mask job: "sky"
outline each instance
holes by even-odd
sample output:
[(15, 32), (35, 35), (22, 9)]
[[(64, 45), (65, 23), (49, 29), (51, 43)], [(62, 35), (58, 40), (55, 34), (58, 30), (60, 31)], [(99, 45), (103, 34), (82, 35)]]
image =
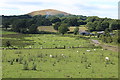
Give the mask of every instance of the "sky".
[(92, 16), (97, 16), (103, 18), (108, 17), (106, 18), (118, 19), (118, 4), (119, 0), (3, 0), (1, 1), (0, 2), (0, 15), (21, 15), (29, 13), (33, 11), (48, 9), (54, 9), (62, 11), (73, 14), (77, 15)]

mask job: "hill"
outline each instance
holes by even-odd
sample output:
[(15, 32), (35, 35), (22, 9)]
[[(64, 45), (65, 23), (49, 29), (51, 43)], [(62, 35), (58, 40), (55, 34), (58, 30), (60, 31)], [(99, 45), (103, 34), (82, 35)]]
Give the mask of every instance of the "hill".
[(38, 15), (72, 15), (70, 14), (62, 11), (51, 9), (46, 9), (44, 10), (34, 11), (30, 13), (27, 14), (33, 16)]

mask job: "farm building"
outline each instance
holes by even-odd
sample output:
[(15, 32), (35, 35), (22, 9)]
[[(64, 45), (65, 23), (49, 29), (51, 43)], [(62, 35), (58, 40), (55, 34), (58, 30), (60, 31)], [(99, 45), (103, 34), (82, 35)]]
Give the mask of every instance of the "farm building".
[(82, 35), (90, 35), (90, 33), (86, 31), (82, 32), (79, 33)]
[(95, 35), (95, 34), (85, 31), (81, 32), (78, 33), (81, 35)]
[(105, 32), (103, 31), (100, 31), (96, 33), (100, 34), (103, 34)]

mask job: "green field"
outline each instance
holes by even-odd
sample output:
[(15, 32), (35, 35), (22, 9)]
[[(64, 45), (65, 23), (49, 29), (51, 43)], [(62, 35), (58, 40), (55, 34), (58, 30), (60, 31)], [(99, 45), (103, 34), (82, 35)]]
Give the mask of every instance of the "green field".
[(5, 31), (0, 29), (0, 33), (5, 34), (18, 34), (15, 32), (9, 31)]
[[(118, 76), (118, 53), (107, 50), (102, 49), (101, 47), (97, 47), (92, 44), (91, 44), (89, 39), (87, 39), (76, 37), (70, 37), (53, 34), (3, 34), (2, 41), (3, 39), (3, 44), (2, 48), (4, 48), (3, 53), (3, 60), (2, 58), (3, 66), (3, 78), (117, 78)], [(11, 45), (14, 47), (19, 48), (17, 49), (6, 49), (5, 45), (6, 41), (10, 41)], [(105, 61), (105, 57), (109, 57), (110, 60), (109, 61)], [(64, 47), (65, 45), (65, 49), (57, 49), (63, 47)], [(80, 48), (73, 48), (75, 47), (82, 47)], [(50, 49), (45, 49), (48, 48)], [(28, 70), (23, 70), (26, 69)]]
[[(58, 31), (54, 30), (53, 26), (39, 26), (38, 29), (40, 31), (52, 32), (56, 32)], [(84, 31), (88, 29), (84, 26), (86, 25), (81, 25), (79, 28), (79, 30)], [(70, 26), (69, 29), (70, 31), (68, 32), (73, 32), (76, 27), (74, 26)]]
[(76, 38), (72, 37), (66, 37), (58, 35), (51, 34), (47, 35), (49, 34), (28, 34), (30, 35), (26, 34), (12, 34), (10, 35), (3, 35), (3, 48), (5, 45), (6, 41), (10, 41), (11, 45), (12, 45), (18, 48), (19, 47), (29, 48), (31, 45), (31, 48), (41, 48), (41, 47), (45, 48), (49, 48), (62, 47), (64, 46), (68, 48), (69, 47), (73, 47), (71, 46), (76, 47), (81, 47), (79, 46), (84, 47), (86, 47), (90, 45), (89, 39), (88, 41), (84, 39), (81, 38), (81, 39), (77, 37)]
[[(89, 52), (85, 51), (88, 49), (59, 49), (61, 50), (55, 49), (45, 49), (39, 50), (41, 49), (20, 50), (3, 50), (3, 78), (41, 78), (67, 78), (71, 77), (76, 78), (113, 78), (117, 78), (118, 76), (118, 66), (117, 61), (118, 63), (117, 55), (118, 54), (110, 51), (109, 51), (98, 49), (97, 48), (95, 52), (94, 50), (90, 48), (91, 51)], [(27, 61), (29, 70), (23, 70), (25, 61)], [(33, 67), (33, 62), (36, 64), (37, 70), (31, 70)], [(110, 61), (109, 62), (105, 62), (105, 58), (107, 55), (110, 59)], [(54, 56), (51, 59), (50, 55)], [(13, 65), (12, 63), (13, 60)], [(63, 53), (63, 57), (62, 55)], [(84, 53), (86, 54), (83, 54)]]

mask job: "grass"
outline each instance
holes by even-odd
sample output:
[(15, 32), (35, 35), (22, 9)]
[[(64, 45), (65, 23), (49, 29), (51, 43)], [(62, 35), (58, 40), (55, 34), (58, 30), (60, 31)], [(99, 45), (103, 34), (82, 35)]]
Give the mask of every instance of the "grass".
[[(76, 78), (113, 78), (117, 78), (118, 72), (118, 66), (117, 61), (118, 63), (117, 54), (117, 53), (105, 50), (98, 49), (97, 48), (95, 52), (93, 49), (89, 48), (90, 52), (85, 51), (88, 49), (60, 49), (62, 50), (54, 49), (41, 49), (19, 50), (3, 50), (3, 78), (28, 78), (26, 77), (33, 78), (71, 78), (69, 77)], [(23, 70), (24, 62), (25, 61), (27, 61), (29, 66), (29, 70)], [(37, 70), (31, 70), (33, 65), (33, 61), (37, 66)], [(105, 61), (105, 57), (107, 56), (110, 58), (110, 62), (106, 63)], [(16, 59), (20, 59), (21, 57), (23, 58), (21, 62), (23, 63), (16, 62)], [(13, 65), (11, 65), (9, 61), (11, 61), (14, 60)], [(49, 57), (50, 54), (54, 56), (53, 58)], [(61, 55), (63, 54), (64, 56)], [(86, 54), (83, 54), (84, 53)]]
[(41, 31), (52, 32), (58, 32), (55, 30), (54, 29), (52, 26), (41, 26), (37, 28), (39, 29), (37, 30)]
[[(18, 47), (19, 45), (24, 46), (24, 48), (22, 49), (14, 50), (9, 50), (9, 49), (1, 51), (3, 52), (2, 57), (3, 69), (3, 78), (49, 78), (95, 78), (117, 78), (118, 76), (118, 54), (119, 53), (106, 50), (102, 50), (102, 48), (98, 47), (94, 47), (94, 46), (90, 44), (89, 40), (87, 39), (76, 37), (68, 37), (52, 34), (7, 34), (2, 37), (2, 39), (7, 40), (5, 41), (9, 40), (13, 46)], [(49, 48), (53, 47), (63, 47), (65, 44), (66, 48), (67, 49), (41, 49), (41, 47)], [(72, 46), (76, 46), (77, 47), (79, 46), (84, 47), (89, 47), (87, 48), (67, 48)], [(109, 57), (110, 59), (110, 61), (106, 62), (105, 59), (105, 57)], [(32, 49), (23, 49), (26, 48), (30, 47), (31, 45)], [(35, 66), (36, 64), (36, 70), (32, 70)], [(24, 70), (25, 68), (26, 66), (28, 69), (29, 70)], [(87, 50), (90, 50), (90, 52), (87, 52)], [(6, 42), (3, 42), (3, 46), (4, 44)], [(52, 55), (52, 57), (49, 56)], [(28, 67), (27, 65), (28, 63)]]
[[(56, 32), (58, 31), (54, 30), (53, 26), (39, 26), (38, 29), (40, 31), (52, 32)], [(79, 28), (79, 30), (83, 31), (87, 30), (86, 26), (85, 28), (84, 25), (81, 25)], [(70, 31), (68, 32), (73, 32), (75, 28), (75, 27), (76, 26), (73, 26), (69, 27), (69, 29)]]
[(11, 43), (11, 45), (18, 47), (20, 46), (25, 48), (29, 48), (30, 45), (32, 48), (41, 48), (41, 47), (45, 48), (49, 48), (62, 47), (64, 46), (68, 48), (69, 47), (73, 47), (71, 46), (76, 47), (81, 47), (79, 46), (83, 47), (91, 45), (89, 44), (90, 42), (85, 40), (85, 39), (80, 38), (82, 39), (71, 37), (66, 37), (58, 35), (48, 34), (32, 34), (26, 35), (28, 34), (24, 35), (26, 34), (20, 34), (18, 35), (9, 35), (3, 36), (3, 47), (5, 47), (5, 45), (6, 41), (10, 41)]
[(10, 31), (5, 31), (0, 29), (0, 32), (2, 35), (7, 34), (18, 34), (18, 33)]
[[(86, 27), (82, 26), (80, 26), (79, 29), (81, 31), (86, 31), (88, 29)], [(71, 26), (70, 28), (69, 26), (70, 32), (73, 32), (76, 27), (75, 26)]]

